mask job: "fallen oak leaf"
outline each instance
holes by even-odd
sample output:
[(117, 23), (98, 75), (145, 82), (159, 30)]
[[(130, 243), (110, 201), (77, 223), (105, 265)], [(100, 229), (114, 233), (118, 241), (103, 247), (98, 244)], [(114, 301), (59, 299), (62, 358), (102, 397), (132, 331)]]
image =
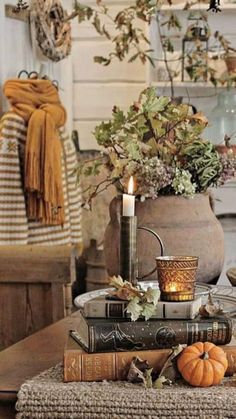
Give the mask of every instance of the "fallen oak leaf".
[(201, 317), (207, 317), (205, 318), (213, 317), (219, 315), (223, 315), (224, 313), (223, 305), (218, 301), (214, 302), (212, 298), (211, 293), (209, 293), (207, 303), (201, 306), (199, 310), (199, 313)]
[(163, 389), (164, 387), (164, 385), (172, 385), (172, 381), (164, 376), (161, 376), (159, 377), (154, 381), (153, 386), (154, 389)]
[(184, 349), (182, 345), (179, 344), (171, 349), (171, 351), (160, 372), (158, 378), (159, 378), (162, 376), (164, 376), (172, 381), (174, 381), (178, 375), (178, 370), (175, 362), (177, 357), (182, 351)]
[(145, 378), (144, 382), (145, 388), (152, 388), (153, 386), (152, 380), (152, 376), (153, 368), (149, 368), (145, 371), (144, 376), (144, 380)]
[(145, 372), (149, 367), (149, 365), (147, 361), (143, 361), (141, 358), (137, 357), (136, 357), (132, 360), (127, 376), (127, 381), (133, 383), (143, 383), (145, 382), (145, 378), (144, 374)]

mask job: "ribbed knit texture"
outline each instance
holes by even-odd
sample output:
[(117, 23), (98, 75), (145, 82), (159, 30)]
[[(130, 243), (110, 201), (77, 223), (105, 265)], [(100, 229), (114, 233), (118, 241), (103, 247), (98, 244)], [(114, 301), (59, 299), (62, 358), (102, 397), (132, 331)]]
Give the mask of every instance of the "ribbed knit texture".
[(25, 196), (23, 188), (25, 146), (27, 135), (27, 125), (23, 118), (12, 112), (5, 114), (0, 122), (1, 127), (0, 146), (0, 245), (22, 245), (26, 244), (39, 245), (54, 245), (77, 244), (82, 243), (81, 230), (81, 194), (80, 190), (76, 184), (76, 178), (73, 172), (77, 163), (74, 145), (62, 128), (59, 133), (62, 149), (61, 161), (62, 173), (62, 183), (64, 204), (65, 218), (64, 225), (44, 225), (39, 222), (29, 221), (27, 217)]

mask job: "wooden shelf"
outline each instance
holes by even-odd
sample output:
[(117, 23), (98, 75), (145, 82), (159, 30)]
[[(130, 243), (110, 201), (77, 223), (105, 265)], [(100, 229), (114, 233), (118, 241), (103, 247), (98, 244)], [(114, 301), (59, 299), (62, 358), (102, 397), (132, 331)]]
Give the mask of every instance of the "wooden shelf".
[[(183, 11), (188, 12), (192, 10), (196, 10), (207, 11), (209, 4), (207, 3), (199, 3), (193, 6), (189, 9), (187, 10), (183, 10), (186, 3), (182, 2), (184, 3), (174, 4), (171, 6), (167, 5), (163, 5), (161, 8), (161, 10), (178, 11)], [(235, 10), (236, 10), (236, 3), (226, 3), (228, 2), (220, 4), (220, 7), (223, 13), (224, 10), (228, 11)]]
[[(196, 89), (201, 88), (209, 88), (217, 90), (218, 89), (222, 89), (226, 88), (222, 86), (215, 87), (212, 83), (208, 82), (199, 82), (183, 81), (185, 82), (179, 81), (178, 80), (173, 82), (175, 87), (184, 88), (192, 88)], [(168, 81), (151, 81), (151, 85), (155, 87), (168, 87), (170, 86), (170, 82)]]

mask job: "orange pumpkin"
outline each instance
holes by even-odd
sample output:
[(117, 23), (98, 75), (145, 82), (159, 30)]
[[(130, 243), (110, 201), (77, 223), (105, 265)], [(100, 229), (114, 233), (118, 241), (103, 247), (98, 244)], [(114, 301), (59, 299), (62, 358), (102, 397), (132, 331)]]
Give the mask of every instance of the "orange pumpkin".
[(225, 373), (228, 366), (227, 358), (225, 352), (219, 347), (209, 342), (201, 343), (203, 342), (197, 342), (185, 348), (181, 353), (177, 361), (178, 370), (186, 381), (193, 386), (206, 387), (219, 384), (224, 376)]

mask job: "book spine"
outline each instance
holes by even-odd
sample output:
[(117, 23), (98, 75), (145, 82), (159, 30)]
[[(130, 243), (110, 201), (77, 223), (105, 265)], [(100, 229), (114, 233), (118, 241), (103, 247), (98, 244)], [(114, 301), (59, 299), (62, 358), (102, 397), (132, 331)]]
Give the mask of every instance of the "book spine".
[[(176, 303), (172, 302), (171, 303), (159, 302), (152, 317), (154, 319), (194, 319), (198, 313), (201, 305), (201, 298), (199, 298), (194, 301), (180, 303)], [(105, 300), (95, 300), (89, 301), (85, 304), (83, 312), (86, 318), (125, 318), (129, 317), (125, 309), (126, 309), (128, 303), (124, 301), (119, 301), (109, 300), (103, 299)]]
[(170, 348), (179, 344), (191, 344), (199, 341), (204, 342), (208, 341), (218, 345), (223, 345), (230, 342), (232, 335), (232, 322), (228, 319), (213, 319), (201, 320), (167, 320), (163, 321), (159, 320), (153, 320), (145, 322), (141, 321), (134, 322), (128, 321), (120, 322), (103, 322), (89, 325), (89, 352), (107, 352), (118, 351), (156, 349)]
[(83, 311), (85, 317), (88, 318), (126, 318), (127, 316), (126, 312), (125, 310), (127, 306), (127, 302), (125, 301), (119, 301), (105, 300), (104, 298), (104, 301), (88, 301), (85, 305)]
[(89, 354), (85, 352), (77, 350), (67, 350), (64, 355), (64, 382), (77, 381), (87, 381), (85, 382), (93, 381), (112, 380), (116, 380), (116, 360), (115, 353), (101, 354)]
[[(112, 381), (121, 380), (125, 380), (131, 363), (134, 357), (138, 356), (140, 358), (148, 361), (149, 365), (158, 373), (160, 372), (171, 351), (166, 349), (164, 350), (130, 352), (110, 353), (90, 354), (77, 350), (66, 350), (64, 357), (64, 382), (81, 381), (99, 381), (108, 380)], [(221, 347), (226, 353), (228, 361), (228, 367), (226, 372), (226, 376), (231, 376), (236, 373), (236, 346)]]

